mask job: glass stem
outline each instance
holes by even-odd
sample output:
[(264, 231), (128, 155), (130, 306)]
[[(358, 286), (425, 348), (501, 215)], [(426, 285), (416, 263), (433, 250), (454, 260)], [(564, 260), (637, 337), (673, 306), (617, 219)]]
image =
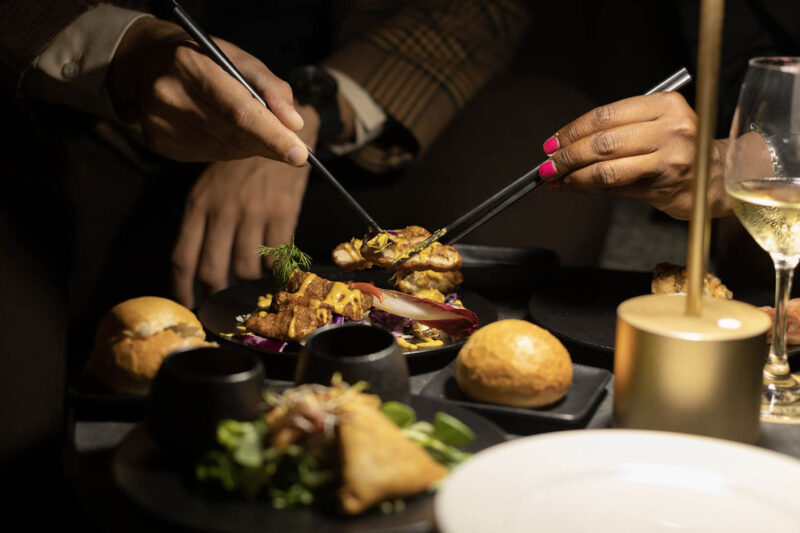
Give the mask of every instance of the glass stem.
[(776, 272), (775, 317), (773, 328), (772, 344), (769, 354), (769, 360), (764, 369), (768, 379), (779, 381), (790, 377), (790, 368), (786, 351), (787, 308), (794, 270), (798, 262), (798, 258), (773, 257)]

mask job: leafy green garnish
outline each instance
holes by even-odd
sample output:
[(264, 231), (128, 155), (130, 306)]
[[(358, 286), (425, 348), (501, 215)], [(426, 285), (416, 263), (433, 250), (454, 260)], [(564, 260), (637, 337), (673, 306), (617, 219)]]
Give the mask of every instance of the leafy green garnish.
[(396, 424), (399, 428), (406, 428), (416, 421), (416, 412), (410, 407), (397, 401), (389, 401), (381, 404), (381, 411)]
[(271, 256), (275, 258), (272, 268), (273, 277), (279, 290), (284, 289), (291, 276), (292, 272), (297, 269), (306, 271), (310, 270), (312, 261), (310, 256), (301, 251), (295, 244), (294, 234), (290, 242), (281, 244), (276, 247), (261, 246), (257, 249), (260, 256)]
[(432, 436), (447, 444), (455, 446), (464, 446), (470, 443), (475, 438), (475, 434), (471, 429), (458, 419), (444, 412), (437, 412), (434, 421), (434, 430)]

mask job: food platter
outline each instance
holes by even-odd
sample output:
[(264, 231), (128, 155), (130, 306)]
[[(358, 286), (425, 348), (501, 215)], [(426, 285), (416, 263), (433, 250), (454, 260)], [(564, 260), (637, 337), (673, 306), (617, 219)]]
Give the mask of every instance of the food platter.
[(724, 533), (732, 531), (797, 531), (800, 501), (786, 495), (794, 493), (795, 480), (800, 476), (800, 461), (778, 453), (746, 445), (710, 438), (659, 432), (624, 430), (582, 430), (555, 433), (518, 439), (480, 453), (455, 471), (444, 483), (436, 497), (435, 510), (438, 529), (443, 533), (475, 533), (489, 531), (512, 533), (540, 531), (616, 533), (622, 531)]
[[(548, 330), (565, 342), (602, 352), (611, 356), (614, 350), (616, 323), (616, 308), (626, 299), (651, 293), (652, 274), (648, 272), (622, 271), (593, 268), (563, 268), (554, 274), (548, 284), (535, 292), (529, 301), (528, 310), (534, 322)], [(770, 290), (732, 286), (734, 298), (758, 306), (772, 305), (772, 295)], [(800, 353), (800, 345), (789, 346), (789, 354)]]
[(553, 404), (537, 408), (521, 408), (490, 404), (472, 400), (460, 390), (454, 376), (454, 365), (450, 364), (435, 375), (426, 387), (422, 390), (421, 395), (450, 402), (477, 412), (512, 433), (523, 435), (550, 431), (581, 428), (585, 426), (600, 401), (605, 395), (605, 387), (612, 374), (606, 370), (573, 363), (573, 379), (565, 397)]
[[(199, 318), (206, 330), (219, 342), (237, 344), (258, 353), (264, 361), (268, 377), (275, 379), (293, 379), (294, 366), (301, 347), (297, 344), (290, 344), (282, 353), (244, 343), (241, 339), (224, 335), (236, 331), (236, 317), (253, 311), (259, 296), (275, 290), (271, 278), (264, 279), (239, 284), (214, 294), (203, 302), (197, 312)], [(417, 373), (430, 371), (440, 368), (449, 362), (463, 343), (464, 339), (451, 341), (442, 346), (405, 351), (411, 373)], [(372, 283), (380, 287), (389, 287), (388, 279), (391, 273), (380, 270), (372, 270), (352, 272), (344, 272), (335, 267), (315, 266), (312, 270), (319, 275), (333, 281), (351, 281)], [(457, 291), (465, 307), (476, 314), (481, 326), (497, 320), (496, 308), (487, 300), (475, 292), (462, 288)], [(469, 284), (468, 278), (464, 283)]]
[[(433, 514), (433, 495), (423, 494), (408, 500), (404, 511), (392, 514), (382, 514), (376, 509), (355, 517), (344, 517), (332, 512), (310, 508), (275, 510), (266, 502), (248, 502), (236, 500), (208, 500), (192, 490), (181, 474), (154, 443), (142, 426), (137, 426), (120, 444), (113, 458), (112, 471), (115, 482), (125, 495), (151, 514), (174, 525), (198, 531), (244, 533), (270, 531), (327, 531), (333, 529), (348, 533), (387, 531), (428, 531), (432, 528)], [(416, 411), (420, 420), (432, 420), (438, 410), (459, 418), (476, 433), (476, 439), (466, 447), (466, 451), (475, 452), (505, 441), (503, 434), (495, 425), (476, 414), (448, 403), (428, 398), (412, 396), (409, 403)]]

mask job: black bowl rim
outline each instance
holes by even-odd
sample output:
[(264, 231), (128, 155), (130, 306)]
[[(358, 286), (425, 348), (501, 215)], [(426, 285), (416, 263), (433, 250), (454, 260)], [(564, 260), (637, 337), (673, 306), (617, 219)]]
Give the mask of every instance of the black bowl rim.
[[(168, 372), (176, 379), (190, 383), (225, 384), (239, 384), (259, 377), (262, 382), (265, 376), (263, 365), (260, 359), (254, 355), (245, 351), (235, 350), (224, 347), (200, 346), (202, 347), (189, 347), (171, 352), (162, 362), (159, 374)], [(239, 372), (215, 375), (211, 374), (200, 375), (183, 372), (177, 372), (168, 365), (174, 365), (174, 358), (190, 352), (199, 352), (223, 352), (231, 356), (236, 356), (250, 363), (250, 368)], [(157, 374), (155, 382), (159, 379)]]
[(395, 351), (402, 354), (398, 345), (393, 335), (385, 329), (370, 324), (348, 323), (342, 324), (329, 324), (317, 329), (308, 336), (302, 350), (311, 355), (308, 345), (318, 336), (327, 332), (341, 328), (363, 328), (379, 332), (391, 338), (391, 343), (384, 348), (366, 354), (349, 356), (345, 359), (333, 356), (329, 353), (320, 350), (314, 351), (313, 357), (317, 357), (329, 361), (340, 363), (361, 363), (377, 361), (385, 357)]

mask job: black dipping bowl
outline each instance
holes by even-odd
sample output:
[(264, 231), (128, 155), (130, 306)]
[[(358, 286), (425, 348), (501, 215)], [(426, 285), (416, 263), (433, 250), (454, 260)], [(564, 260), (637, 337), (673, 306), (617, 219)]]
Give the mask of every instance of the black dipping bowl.
[(145, 424), (153, 439), (168, 452), (190, 459), (216, 445), (216, 429), (219, 421), (225, 419), (248, 421), (256, 419), (264, 413), (264, 401), (262, 393), (264, 385), (264, 371), (261, 362), (250, 353), (220, 348), (197, 348), (173, 353), (164, 360), (154, 381), (148, 401)]
[(333, 373), (340, 372), (345, 382), (352, 384), (361, 380), (370, 383), (367, 392), (379, 395), (383, 400), (407, 400), (409, 393), (409, 372), (406, 360), (393, 336), (387, 331), (373, 326), (360, 324), (329, 325), (318, 329), (309, 336), (297, 362), (295, 380), (296, 384), (309, 383), (330, 384)]

